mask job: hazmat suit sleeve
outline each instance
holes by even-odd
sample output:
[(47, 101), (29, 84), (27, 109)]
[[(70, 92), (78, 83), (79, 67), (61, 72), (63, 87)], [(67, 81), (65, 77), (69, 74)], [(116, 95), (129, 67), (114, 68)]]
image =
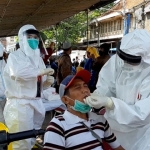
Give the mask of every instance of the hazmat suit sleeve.
[(104, 66), (103, 66), (101, 71), (99, 75), (98, 81), (96, 86), (97, 88), (98, 89), (94, 91), (100, 95), (109, 97), (113, 97), (111, 96), (115, 97), (116, 96), (115, 92), (116, 94), (115, 87), (115, 76), (114, 72), (115, 68), (115, 56), (116, 55), (112, 56), (110, 60), (106, 62)]
[[(99, 80), (97, 84), (97, 90), (96, 88), (95, 92), (103, 96), (106, 96), (111, 98), (114, 104), (114, 108), (112, 110), (110, 109), (106, 109), (106, 113), (105, 115), (106, 119), (109, 118), (110, 118), (115, 121), (122, 125), (135, 128), (136, 127), (140, 127), (149, 123), (150, 117), (150, 86), (149, 81), (150, 83), (150, 77), (145, 78), (142, 82), (140, 87), (139, 88), (139, 94), (141, 95), (141, 99), (135, 102), (135, 104), (131, 105), (128, 104), (122, 100), (117, 98), (114, 97), (116, 97), (115, 92), (115, 67), (114, 69), (115, 63), (115, 56), (113, 56), (106, 64), (102, 69), (99, 76)], [(130, 100), (130, 95), (129, 98)]]
[(11, 78), (15, 80), (16, 78), (18, 79), (29, 80), (29, 79), (37, 77), (40, 71), (40, 69), (36, 68), (33, 67), (31, 63), (28, 63), (30, 62), (26, 60), (29, 58), (27, 58), (24, 60), (20, 59), (20, 57), (18, 57), (12, 53), (9, 56), (5, 70), (11, 77)]

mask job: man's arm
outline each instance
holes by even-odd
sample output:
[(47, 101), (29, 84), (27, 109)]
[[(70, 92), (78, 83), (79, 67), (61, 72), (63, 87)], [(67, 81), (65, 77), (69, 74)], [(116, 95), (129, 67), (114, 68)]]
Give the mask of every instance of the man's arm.
[(65, 149), (65, 141), (64, 132), (63, 128), (62, 128), (60, 123), (59, 120), (58, 120), (55, 118), (54, 117), (48, 126), (46, 130), (46, 132), (44, 136), (44, 146), (43, 150), (47, 150), (48, 149), (53, 150), (55, 149), (60, 150)]
[(115, 134), (114, 136), (114, 132), (113, 134), (112, 132), (108, 122), (106, 120), (105, 122), (104, 136), (104, 140), (115, 150), (124, 150), (120, 144), (117, 140)]
[(42, 69), (45, 69), (45, 66), (42, 66), (44, 67), (40, 69), (38, 68), (34, 68), (32, 64), (27, 61), (27, 59), (22, 60), (21, 58), (16, 55), (12, 53), (8, 56), (10, 57), (8, 58), (5, 71), (10, 75), (12, 79), (16, 79), (31, 80), (32, 78), (36, 78)]

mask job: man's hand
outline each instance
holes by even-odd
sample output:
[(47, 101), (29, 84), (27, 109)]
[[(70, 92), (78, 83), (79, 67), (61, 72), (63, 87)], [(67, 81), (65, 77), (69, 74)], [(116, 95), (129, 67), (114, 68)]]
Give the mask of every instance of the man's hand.
[(49, 74), (51, 75), (54, 74), (54, 70), (50, 68), (46, 68), (46, 69), (41, 70), (39, 74), (37, 75), (40, 76), (41, 76)]
[(87, 97), (84, 101), (85, 103), (92, 107), (96, 108), (97, 109), (103, 106), (108, 107), (106, 108), (112, 109), (114, 105), (113, 101), (109, 98), (107, 97), (103, 97), (95, 93), (91, 93), (91, 95)]

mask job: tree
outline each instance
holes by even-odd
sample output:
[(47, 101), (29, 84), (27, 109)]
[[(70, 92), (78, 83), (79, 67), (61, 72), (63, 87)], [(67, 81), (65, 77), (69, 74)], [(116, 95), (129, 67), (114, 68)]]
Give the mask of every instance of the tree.
[[(47, 36), (49, 40), (56, 40), (60, 46), (64, 41), (69, 41), (73, 44), (75, 44), (79, 42), (82, 37), (84, 37), (84, 33), (86, 32), (87, 28), (87, 23), (86, 25), (87, 20), (87, 16), (86, 12), (81, 12), (71, 17), (66, 19), (55, 26), (52, 26), (52, 28), (43, 31), (46, 36)], [(97, 9), (89, 13), (89, 21), (90, 21), (98, 17), (103, 13), (109, 9), (113, 7), (114, 4), (112, 3), (108, 5), (107, 5), (101, 9)]]

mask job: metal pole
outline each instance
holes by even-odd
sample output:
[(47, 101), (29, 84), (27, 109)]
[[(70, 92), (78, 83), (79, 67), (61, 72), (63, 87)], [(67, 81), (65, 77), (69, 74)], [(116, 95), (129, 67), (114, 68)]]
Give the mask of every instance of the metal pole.
[(100, 27), (98, 21), (96, 19), (98, 26), (98, 47), (100, 47)]
[(125, 2), (127, 1), (123, 0), (123, 15), (124, 27), (124, 36), (126, 33), (125, 34), (127, 26), (127, 25), (125, 11), (126, 13), (125, 6)]
[[(56, 28), (56, 46), (57, 48), (57, 23), (56, 26), (55, 30)], [(57, 56), (57, 52), (58, 50), (56, 47), (56, 56)]]
[(88, 8), (86, 12), (87, 14), (87, 48), (89, 45), (89, 29), (88, 31), (89, 26), (89, 22), (88, 18), (89, 20), (88, 15)]
[(144, 13), (145, 5), (143, 5), (142, 8), (142, 22), (141, 22), (143, 30), (145, 27), (145, 22), (144, 24), (145, 20), (145, 16)]

